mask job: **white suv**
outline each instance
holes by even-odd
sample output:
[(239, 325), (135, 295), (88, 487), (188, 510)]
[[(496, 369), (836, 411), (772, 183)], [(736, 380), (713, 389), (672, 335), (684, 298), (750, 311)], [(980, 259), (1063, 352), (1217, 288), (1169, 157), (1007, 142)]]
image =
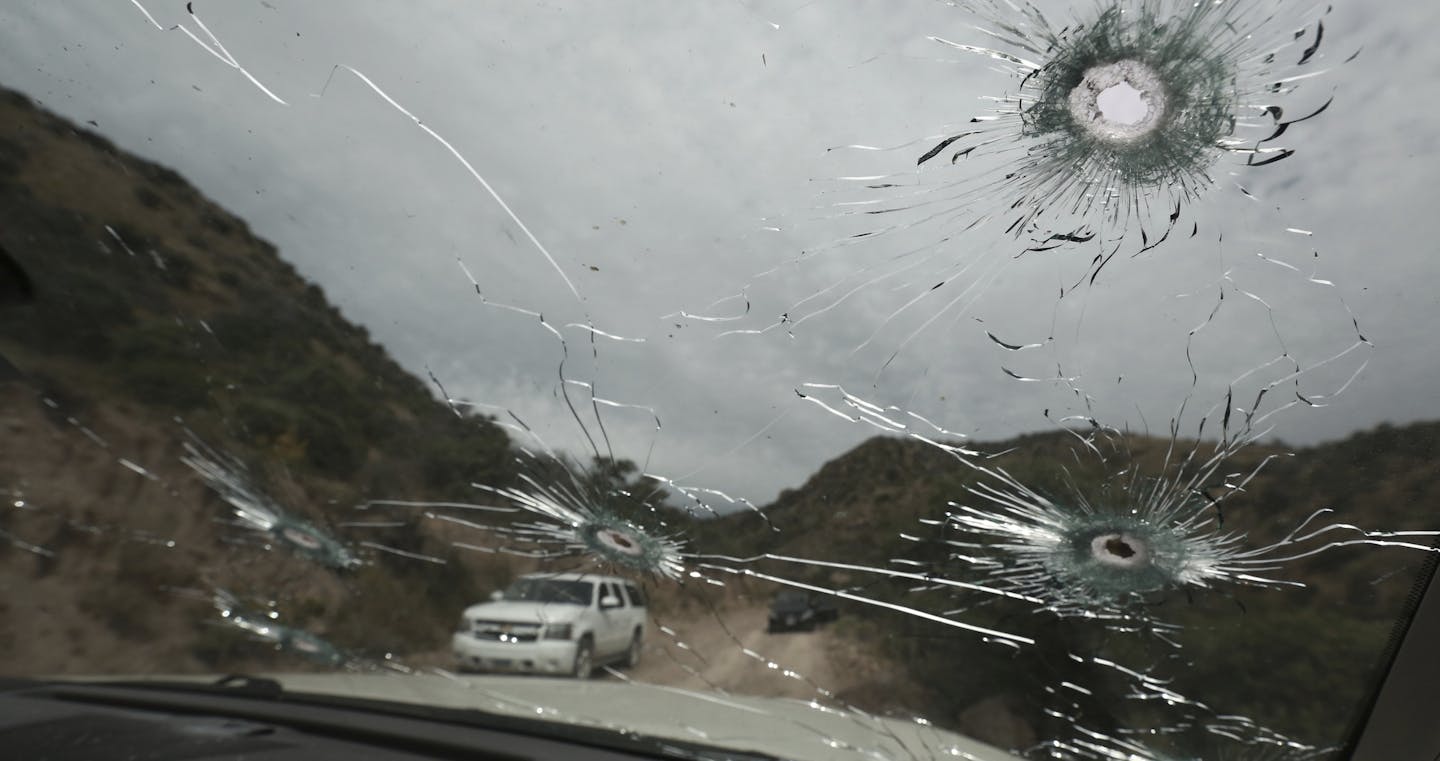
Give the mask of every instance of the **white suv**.
[(640, 655), (646, 622), (646, 599), (637, 585), (622, 578), (579, 573), (523, 575), (503, 591), (492, 593), (492, 601), (467, 607), (451, 644), (460, 669), (528, 673), (565, 674), (586, 679), (598, 663), (618, 662), (628, 667), (636, 664)]

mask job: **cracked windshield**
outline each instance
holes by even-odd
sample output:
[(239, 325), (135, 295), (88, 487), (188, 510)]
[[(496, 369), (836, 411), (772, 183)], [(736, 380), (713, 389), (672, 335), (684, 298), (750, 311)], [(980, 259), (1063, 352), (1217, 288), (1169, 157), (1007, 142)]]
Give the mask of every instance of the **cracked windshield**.
[(1427, 223), (1438, 116), (1418, 98), (1440, 74), (1439, 4), (1276, 0), (540, 1), (429, 3), (138, 0), (80, 4), (32, 1), (0, 7), (0, 673), (7, 677), (209, 683), (235, 673), (304, 693), (464, 709), (660, 740), (695, 757), (830, 759), (1341, 759), (1435, 562), (1440, 355), (1430, 350), (1439, 272)]

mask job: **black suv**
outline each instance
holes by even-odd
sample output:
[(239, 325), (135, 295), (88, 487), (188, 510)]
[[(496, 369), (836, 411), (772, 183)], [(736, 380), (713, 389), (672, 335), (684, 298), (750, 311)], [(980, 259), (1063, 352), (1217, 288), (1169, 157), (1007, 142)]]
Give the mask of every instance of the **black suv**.
[(771, 633), (790, 630), (813, 630), (816, 624), (836, 620), (838, 613), (834, 601), (830, 598), (794, 589), (785, 589), (778, 592), (771, 604), (768, 619), (767, 631)]

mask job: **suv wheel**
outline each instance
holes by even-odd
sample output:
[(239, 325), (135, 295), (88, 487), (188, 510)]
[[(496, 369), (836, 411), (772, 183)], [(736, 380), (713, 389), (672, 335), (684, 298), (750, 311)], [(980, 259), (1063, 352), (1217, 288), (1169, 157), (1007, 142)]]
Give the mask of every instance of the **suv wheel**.
[(589, 679), (594, 669), (593, 652), (593, 645), (588, 636), (580, 641), (578, 645), (572, 670), (572, 677), (579, 679)]
[(622, 663), (625, 668), (632, 668), (636, 666), (640, 660), (642, 647), (642, 631), (636, 630), (633, 635), (628, 649)]

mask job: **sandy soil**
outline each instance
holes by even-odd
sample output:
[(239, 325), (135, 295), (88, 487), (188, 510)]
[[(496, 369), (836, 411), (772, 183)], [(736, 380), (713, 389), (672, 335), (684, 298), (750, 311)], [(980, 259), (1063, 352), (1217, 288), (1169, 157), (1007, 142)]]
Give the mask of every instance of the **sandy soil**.
[(791, 632), (770, 634), (766, 632), (766, 606), (752, 605), (713, 612), (707, 611), (653, 621), (640, 664), (628, 673), (630, 679), (691, 689), (718, 689), (733, 693), (778, 697), (811, 698), (852, 687), (854, 672), (837, 667), (842, 653), (830, 632), (824, 628), (811, 632)]
[[(844, 635), (844, 626), (827, 625), (813, 632), (766, 633), (767, 605), (735, 599), (723, 610), (653, 621), (640, 665), (628, 672), (599, 672), (607, 679), (629, 678), (644, 682), (704, 691), (719, 690), (730, 694), (807, 699), (817, 698), (829, 704), (854, 707), (878, 715), (896, 715), (896, 708), (925, 706), (930, 699), (906, 678), (907, 671)], [(954, 725), (964, 734), (1004, 747), (1026, 747), (1036, 742), (1036, 732), (1021, 719), (1004, 694), (997, 694), (953, 718)], [(661, 625), (673, 630), (673, 636), (659, 629)]]

